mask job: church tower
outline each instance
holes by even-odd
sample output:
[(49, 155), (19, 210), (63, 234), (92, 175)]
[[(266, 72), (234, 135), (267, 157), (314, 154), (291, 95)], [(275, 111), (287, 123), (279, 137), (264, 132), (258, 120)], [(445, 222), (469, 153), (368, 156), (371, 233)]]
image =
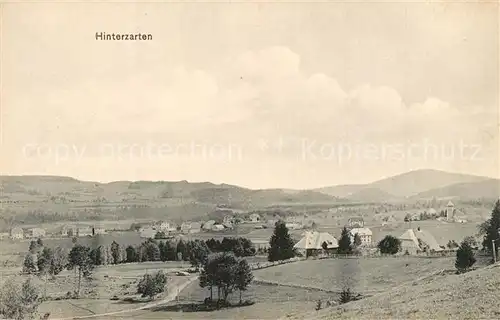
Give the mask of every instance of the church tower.
[(450, 201), (449, 201), (446, 207), (446, 218), (449, 222), (449, 220), (453, 220), (454, 216), (454, 204)]

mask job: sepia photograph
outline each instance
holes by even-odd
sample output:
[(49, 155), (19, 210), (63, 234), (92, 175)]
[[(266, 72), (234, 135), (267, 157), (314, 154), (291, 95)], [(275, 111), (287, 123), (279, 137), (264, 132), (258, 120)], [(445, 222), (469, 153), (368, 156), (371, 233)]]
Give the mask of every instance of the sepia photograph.
[(0, 1), (0, 320), (145, 319), (213, 320), (406, 319), (500, 319), (500, 247), (499, 1), (370, 0), (350, 1), (17, 1)]

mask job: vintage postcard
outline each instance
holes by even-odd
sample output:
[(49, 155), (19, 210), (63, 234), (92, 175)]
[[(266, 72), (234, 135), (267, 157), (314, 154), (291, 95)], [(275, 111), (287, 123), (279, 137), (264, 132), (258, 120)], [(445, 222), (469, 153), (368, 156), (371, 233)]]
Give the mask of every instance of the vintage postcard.
[(186, 319), (496, 319), (500, 317), (499, 253), (500, 237), (499, 88), (499, 1), (247, 1), (0, 1), (0, 319)]

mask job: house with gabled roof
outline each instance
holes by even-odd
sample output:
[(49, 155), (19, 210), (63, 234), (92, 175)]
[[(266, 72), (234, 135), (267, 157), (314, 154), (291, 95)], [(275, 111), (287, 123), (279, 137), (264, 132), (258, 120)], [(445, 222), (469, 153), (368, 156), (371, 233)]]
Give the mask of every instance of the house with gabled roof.
[(424, 252), (439, 252), (443, 250), (432, 234), (428, 232), (423, 230), (419, 227), (416, 230), (412, 229), (407, 230), (398, 238), (401, 242), (401, 248), (402, 253), (407, 253), (412, 255)]
[(15, 227), (10, 230), (10, 238), (14, 240), (21, 239), (25, 238), (24, 237), (24, 230), (22, 228), (18, 227)]
[(249, 215), (250, 222), (257, 223), (255, 222), (260, 222), (261, 220), (261, 219), (260, 215), (256, 213), (253, 213)]
[(294, 248), (304, 252), (306, 257), (313, 255), (326, 249), (327, 251), (332, 251), (338, 248), (338, 240), (332, 235), (326, 232), (308, 231), (303, 234), (302, 239), (294, 245)]

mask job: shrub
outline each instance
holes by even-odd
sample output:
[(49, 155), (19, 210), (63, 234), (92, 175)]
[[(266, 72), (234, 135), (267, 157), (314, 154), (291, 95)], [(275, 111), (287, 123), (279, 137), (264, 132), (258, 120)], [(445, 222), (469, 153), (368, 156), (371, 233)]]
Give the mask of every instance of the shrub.
[(395, 254), (400, 251), (401, 247), (401, 240), (393, 236), (389, 235), (385, 237), (379, 242), (377, 246), (381, 253), (384, 254)]
[(149, 274), (145, 274), (141, 280), (138, 284), (137, 289), (137, 293), (142, 294), (142, 297), (148, 297), (152, 300), (156, 295), (165, 291), (165, 286), (167, 282), (167, 277), (164, 272), (160, 270), (153, 275)]
[(472, 248), (469, 242), (464, 240), (461, 244), (457, 251), (456, 256), (455, 266), (457, 270), (458, 273), (462, 273), (466, 272), (473, 266), (476, 261)]
[(339, 300), (339, 304), (342, 304), (347, 303), (351, 301), (359, 300), (361, 297), (361, 295), (357, 295), (347, 286), (345, 286), (340, 294)]

